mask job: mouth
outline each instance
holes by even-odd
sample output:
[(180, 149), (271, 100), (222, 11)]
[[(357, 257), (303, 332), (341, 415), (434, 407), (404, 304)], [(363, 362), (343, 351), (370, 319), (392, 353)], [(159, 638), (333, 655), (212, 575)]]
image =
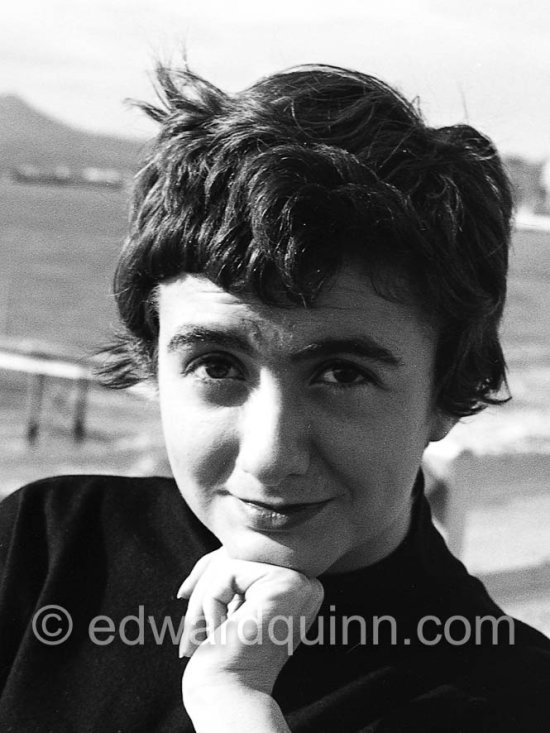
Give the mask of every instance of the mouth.
[(297, 526), (311, 519), (321, 512), (333, 499), (329, 499), (318, 502), (285, 504), (279, 503), (269, 503), (243, 499), (234, 497), (237, 501), (240, 509), (245, 518), (247, 524), (253, 529), (260, 531), (283, 531)]

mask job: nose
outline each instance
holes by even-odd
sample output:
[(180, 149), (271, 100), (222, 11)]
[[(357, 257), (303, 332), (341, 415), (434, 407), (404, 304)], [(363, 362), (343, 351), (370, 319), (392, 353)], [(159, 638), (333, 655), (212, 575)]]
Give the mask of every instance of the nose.
[(239, 440), (238, 468), (255, 478), (265, 486), (275, 486), (291, 476), (303, 476), (308, 471), (310, 460), (310, 452), (309, 441), (310, 437), (309, 420), (300, 398), (272, 379), (267, 377), (261, 379), (259, 384), (250, 394), (242, 410)]

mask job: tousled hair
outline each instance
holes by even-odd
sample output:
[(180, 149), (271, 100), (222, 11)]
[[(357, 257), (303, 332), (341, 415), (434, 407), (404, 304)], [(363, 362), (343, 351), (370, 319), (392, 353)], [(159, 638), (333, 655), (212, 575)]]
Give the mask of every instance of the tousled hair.
[(512, 206), (509, 182), (491, 141), (468, 125), (434, 128), (427, 126), (417, 108), (377, 78), (334, 66), (303, 66), (266, 77), (239, 94), (230, 96), (187, 69), (157, 71), (160, 105), (140, 104), (161, 127), (135, 183), (129, 234), (115, 273), (115, 296), (124, 329), (110, 349), (102, 370), (104, 381), (119, 389), (155, 377), (158, 333), (157, 285), (183, 273), (201, 273), (227, 291), (249, 293), (270, 304), (310, 307), (346, 261), (359, 263), (380, 295), (401, 301), (411, 299), (437, 327), (438, 339), (434, 374), (437, 405), (451, 416), (462, 417), (505, 399), (497, 395), (505, 382), (505, 362), (497, 333), (505, 300)]

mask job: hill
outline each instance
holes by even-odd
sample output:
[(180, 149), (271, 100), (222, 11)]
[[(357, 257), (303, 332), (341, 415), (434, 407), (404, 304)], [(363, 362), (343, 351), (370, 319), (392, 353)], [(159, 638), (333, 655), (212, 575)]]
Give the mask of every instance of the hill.
[(50, 117), (37, 110), (15, 95), (0, 95), (0, 170), (6, 170), (19, 166), (31, 165), (46, 169), (52, 169), (58, 166), (66, 166), (71, 169), (80, 169), (88, 167), (113, 168), (123, 171), (136, 170), (144, 143), (113, 136), (94, 134), (74, 128)]

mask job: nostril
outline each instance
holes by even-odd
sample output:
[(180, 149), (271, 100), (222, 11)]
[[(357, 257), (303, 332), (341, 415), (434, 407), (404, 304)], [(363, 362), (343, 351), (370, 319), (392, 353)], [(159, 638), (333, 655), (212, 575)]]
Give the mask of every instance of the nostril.
[(264, 485), (276, 485), (291, 475), (303, 475), (308, 471), (310, 459), (306, 443), (295, 439), (285, 440), (262, 440), (259, 431), (253, 438), (241, 444), (237, 461), (237, 466), (244, 472), (253, 476)]

